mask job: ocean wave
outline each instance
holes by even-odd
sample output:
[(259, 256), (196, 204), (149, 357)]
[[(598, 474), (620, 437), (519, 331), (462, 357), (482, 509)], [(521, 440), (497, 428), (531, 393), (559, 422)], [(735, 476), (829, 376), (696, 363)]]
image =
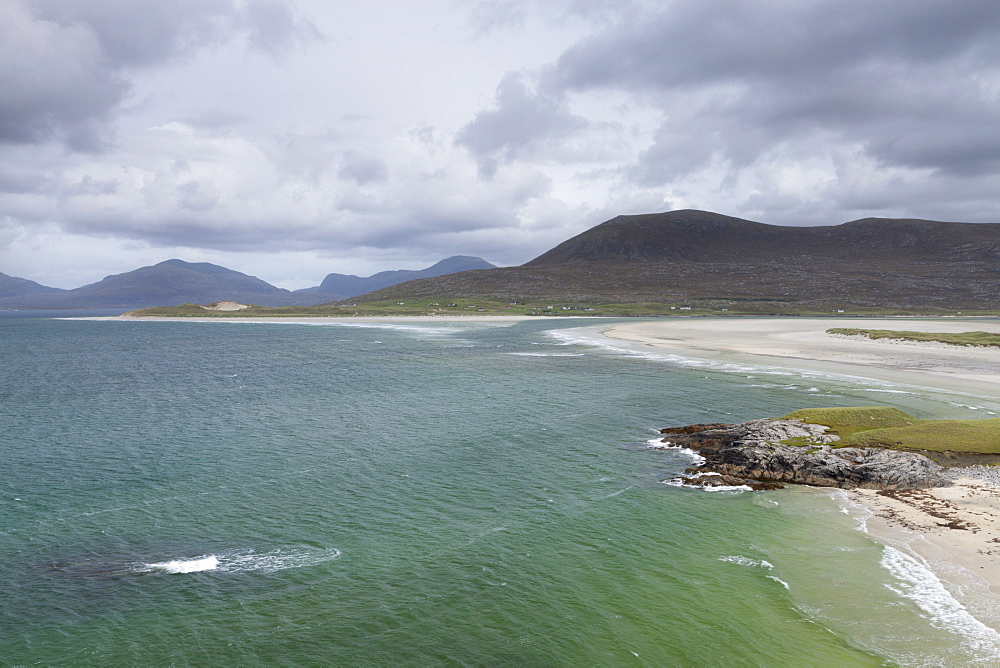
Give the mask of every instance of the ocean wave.
[(150, 570), (159, 570), (170, 573), (186, 573), (199, 572), (209, 570), (215, 570), (219, 564), (219, 559), (215, 556), (207, 556), (189, 559), (175, 560), (164, 562), (143, 565)]
[[(740, 555), (729, 555), (729, 556), (718, 557), (718, 561), (732, 563), (737, 565), (755, 568), (762, 568), (769, 572), (774, 570), (774, 565), (763, 559), (755, 559)], [(790, 586), (787, 582), (776, 576), (769, 573), (766, 577), (782, 585), (786, 590), (790, 590)]]
[(773, 570), (774, 568), (773, 564), (763, 559), (755, 559), (740, 555), (731, 555), (727, 556), (718, 557), (718, 561), (732, 563), (743, 566), (764, 568), (768, 570)]
[(582, 353), (545, 353), (523, 352), (513, 352), (509, 353), (503, 353), (503, 354), (515, 356), (538, 357), (580, 357), (585, 355)]
[(751, 487), (747, 485), (710, 485), (702, 486), (685, 484), (685, 479), (697, 476), (686, 476), (667, 479), (660, 481), (663, 484), (684, 489), (708, 492), (732, 492), (736, 493), (749, 492), (753, 491)]
[(131, 571), (141, 573), (153, 573), (158, 572), (176, 574), (192, 573), (210, 571), (224, 573), (248, 573), (252, 572), (271, 573), (292, 568), (311, 566), (336, 559), (342, 554), (338, 549), (280, 548), (269, 552), (245, 551), (231, 551), (152, 563), (140, 563)]
[(957, 600), (952, 596), (933, 572), (914, 558), (893, 547), (884, 546), (881, 563), (897, 580), (896, 585), (885, 585), (893, 592), (914, 602), (927, 616), (931, 624), (940, 629), (954, 633), (962, 638), (961, 645), (974, 656), (977, 662), (1000, 660), (1000, 633), (979, 621)]
[(647, 449), (656, 450), (663, 450), (677, 452), (690, 458), (695, 465), (701, 465), (707, 460), (703, 457), (693, 450), (682, 446), (673, 445), (668, 441), (664, 441), (662, 438), (658, 437), (647, 440)]

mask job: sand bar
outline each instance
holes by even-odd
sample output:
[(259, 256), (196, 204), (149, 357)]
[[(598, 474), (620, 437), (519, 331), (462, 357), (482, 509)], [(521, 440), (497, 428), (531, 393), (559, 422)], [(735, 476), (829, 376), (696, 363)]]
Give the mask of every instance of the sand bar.
[(74, 317), (73, 320), (91, 320), (137, 322), (151, 321), (168, 322), (217, 322), (284, 323), (373, 323), (388, 322), (392, 323), (407, 322), (442, 322), (446, 321), (465, 322), (511, 322), (525, 320), (539, 320), (538, 316), (518, 315), (449, 315), (427, 316), (393, 316), (389, 315), (379, 316), (309, 317), (275, 317), (213, 316), (197, 317), (148, 316), (136, 317), (117, 316)]
[(834, 336), (825, 333), (828, 328), (862, 328), (954, 333), (972, 331), (1000, 332), (1000, 320), (991, 319), (823, 318), (686, 318), (638, 322), (612, 327), (602, 332), (605, 336), (689, 357), (815, 370), (974, 394), (978, 396), (1000, 398), (1000, 348), (962, 347), (936, 343), (923, 343)]

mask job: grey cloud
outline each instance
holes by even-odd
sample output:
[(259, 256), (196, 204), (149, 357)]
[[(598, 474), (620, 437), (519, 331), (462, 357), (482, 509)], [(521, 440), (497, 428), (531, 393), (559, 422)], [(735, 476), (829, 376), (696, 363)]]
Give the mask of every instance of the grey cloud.
[(251, 43), (263, 50), (277, 55), (286, 52), (299, 42), (325, 39), (324, 35), (315, 24), (292, 11), (288, 3), (281, 0), (252, 0), (246, 4), (241, 21), (248, 31)]
[(189, 181), (181, 184), (177, 187), (178, 195), (178, 203), (181, 209), (198, 212), (204, 212), (209, 211), (215, 207), (219, 200), (218, 196), (211, 192), (211, 187), (206, 187), (201, 183), (197, 181)]
[(270, 0), (250, 0), (242, 4), (232, 0), (72, 0), (36, 0), (32, 2), (9, 0), (0, 4), (0, 127), (1, 143), (39, 143), (55, 139), (78, 151), (96, 151), (107, 142), (110, 121), (131, 89), (129, 77), (139, 68), (159, 65), (245, 33), (253, 46), (276, 54), (298, 40), (319, 37), (317, 29), (294, 13), (292, 6)]
[(641, 156), (632, 172), (645, 183), (665, 182), (700, 169), (715, 156), (740, 169), (781, 146), (800, 146), (815, 139), (860, 144), (874, 158), (887, 164), (952, 173), (980, 173), (999, 169), (1000, 99), (988, 85), (1000, 76), (1000, 11), (994, 2), (943, 3), (932, 1), (853, 3), (825, 0), (793, 3), (740, 0), (707, 3), (690, 1), (676, 2), (651, 15), (617, 23), (569, 48), (542, 78), (542, 86), (554, 95), (571, 91), (621, 90), (645, 98), (662, 111), (664, 119), (652, 147)]
[(557, 142), (583, 130), (588, 126), (587, 120), (568, 111), (565, 100), (538, 90), (532, 90), (524, 74), (512, 72), (504, 76), (496, 90), (496, 108), (480, 113), (457, 134), (457, 142), (468, 149), (475, 156), (481, 173), (487, 177), (492, 177), (499, 165), (530, 154), (539, 147)]
[(86, 174), (81, 180), (64, 188), (62, 194), (71, 196), (80, 195), (90, 196), (111, 195), (116, 194), (121, 184), (119, 181), (114, 179), (96, 179)]
[(100, 45), (92, 33), (80, 25), (60, 26), (36, 19), (21, 4), (0, 4), (0, 90), (0, 143), (35, 143), (58, 133), (74, 149), (95, 148), (100, 142), (100, 127), (109, 117), (111, 109), (126, 92), (128, 85), (117, 73), (106, 68)]
[(343, 154), (343, 160), (338, 173), (339, 178), (353, 182), (359, 185), (385, 182), (388, 176), (388, 170), (385, 162), (376, 156), (355, 151), (348, 151)]

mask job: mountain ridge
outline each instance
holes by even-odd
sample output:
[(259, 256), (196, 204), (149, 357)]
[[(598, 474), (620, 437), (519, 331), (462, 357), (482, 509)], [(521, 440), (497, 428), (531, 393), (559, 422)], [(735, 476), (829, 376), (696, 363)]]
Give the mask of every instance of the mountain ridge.
[[(257, 277), (207, 262), (189, 262), (174, 258), (126, 272), (106, 276), (99, 281), (69, 290), (49, 287), (29, 280), (0, 273), (0, 307), (23, 309), (85, 309), (112, 308), (133, 309), (156, 306), (175, 306), (185, 303), (207, 304), (218, 301), (236, 301), (264, 306), (311, 306), (345, 299), (349, 293), (322, 291), (322, 286), (293, 291), (276, 287)], [(353, 277), (363, 281), (378, 277), (379, 285), (384, 287), (417, 276), (436, 276), (451, 271), (461, 271), (461, 266), (472, 265), (494, 266), (482, 259), (469, 256), (451, 256), (423, 270), (399, 270), (382, 272), (367, 278)]]
[(662, 213), (619, 216), (584, 231), (518, 267), (491, 269), (405, 283), (357, 297), (358, 302), (437, 297), (513, 300), (530, 299), (604, 302), (713, 302), (724, 308), (725, 302), (781, 303), (835, 310), (847, 306), (900, 309), (1000, 309), (1000, 223), (955, 223), (914, 219), (867, 218), (837, 225), (805, 227), (777, 226), (696, 210), (682, 210)]
[(334, 273), (328, 274), (319, 286), (296, 292), (319, 292), (331, 294), (339, 294), (347, 297), (359, 295), (407, 281), (422, 278), (436, 277), (442, 275), (475, 269), (495, 268), (496, 266), (479, 257), (458, 255), (446, 258), (425, 269), (417, 270), (391, 270), (379, 272), (367, 277)]

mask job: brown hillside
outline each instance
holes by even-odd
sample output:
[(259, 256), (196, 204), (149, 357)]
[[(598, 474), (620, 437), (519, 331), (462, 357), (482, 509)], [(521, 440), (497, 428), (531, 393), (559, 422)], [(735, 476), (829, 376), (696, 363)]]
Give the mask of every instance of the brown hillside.
[(895, 219), (865, 219), (834, 226), (806, 227), (775, 226), (701, 211), (684, 210), (657, 214), (620, 216), (579, 234), (522, 266), (466, 272), (405, 283), (362, 296), (357, 302), (436, 296), (517, 299), (581, 300), (606, 302), (751, 301), (821, 308), (865, 307), (900, 309), (1000, 309), (1000, 224), (975, 224)]

